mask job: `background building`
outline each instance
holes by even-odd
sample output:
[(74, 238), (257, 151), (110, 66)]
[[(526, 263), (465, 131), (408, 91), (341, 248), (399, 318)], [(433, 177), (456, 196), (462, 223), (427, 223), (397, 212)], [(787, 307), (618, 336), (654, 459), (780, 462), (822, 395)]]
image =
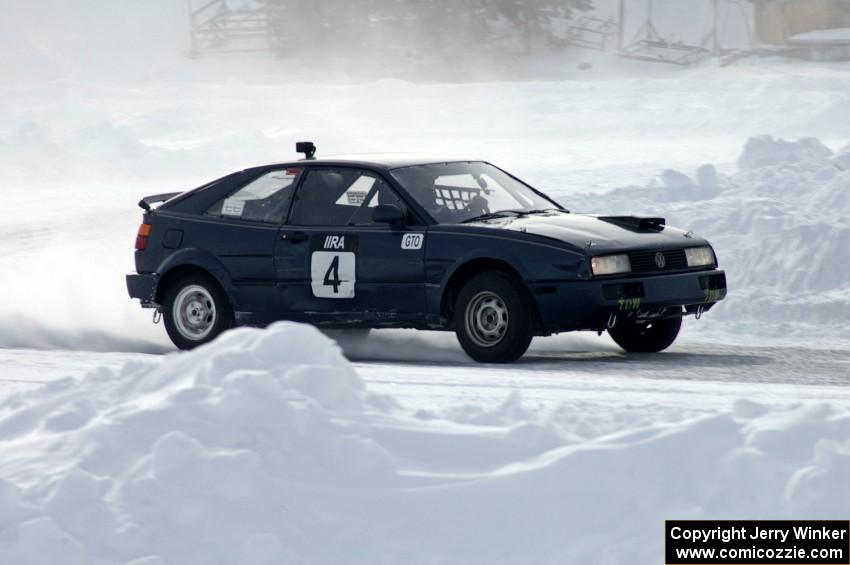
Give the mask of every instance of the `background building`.
[(754, 0), (754, 28), (756, 38), (760, 43), (774, 45), (789, 45), (790, 39), (796, 35), (812, 31), (850, 27), (850, 1), (846, 0)]

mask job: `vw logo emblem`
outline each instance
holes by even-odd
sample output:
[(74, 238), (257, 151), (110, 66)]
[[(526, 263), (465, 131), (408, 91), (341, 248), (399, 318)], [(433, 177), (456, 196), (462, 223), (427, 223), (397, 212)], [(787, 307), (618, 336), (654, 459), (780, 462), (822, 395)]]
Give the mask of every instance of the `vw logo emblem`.
[(666, 264), (666, 260), (665, 255), (661, 252), (657, 252), (655, 255), (654, 260), (656, 265), (659, 269), (663, 269), (664, 268)]

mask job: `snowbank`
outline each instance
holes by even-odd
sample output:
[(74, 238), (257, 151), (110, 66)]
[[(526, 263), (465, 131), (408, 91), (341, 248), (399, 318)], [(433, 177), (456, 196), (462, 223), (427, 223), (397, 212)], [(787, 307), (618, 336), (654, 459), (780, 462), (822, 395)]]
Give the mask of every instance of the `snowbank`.
[(239, 329), (198, 350), (148, 362), (133, 362), (118, 370), (100, 368), (79, 379), (65, 379), (0, 403), (0, 562), (21, 565), (143, 563), (190, 564), (335, 563), (657, 563), (661, 557), (660, 523), (664, 518), (745, 517), (842, 518), (850, 501), (845, 481), (850, 464), (850, 414), (825, 406), (805, 406), (779, 413), (748, 401), (739, 401), (731, 413), (630, 429), (610, 435), (575, 434), (575, 414), (542, 418), (525, 409), (516, 393), (500, 408), (468, 418), (426, 417), (409, 413), (390, 398), (371, 393), (331, 341), (311, 327), (282, 323), (265, 330)]
[(597, 212), (649, 213), (666, 216), (671, 224), (691, 229), (710, 238), (717, 250), (721, 265), (729, 273), (730, 295), (709, 317), (758, 324), (762, 330), (781, 335), (814, 329), (844, 335), (850, 312), (850, 265), (847, 261), (850, 235), (850, 145), (836, 154), (817, 139), (807, 138), (791, 141), (761, 135), (747, 142), (738, 160), (738, 172), (720, 174), (711, 164), (699, 168), (694, 178), (675, 170), (665, 171), (648, 185), (626, 187), (604, 195), (583, 195), (572, 202), (575, 209)]

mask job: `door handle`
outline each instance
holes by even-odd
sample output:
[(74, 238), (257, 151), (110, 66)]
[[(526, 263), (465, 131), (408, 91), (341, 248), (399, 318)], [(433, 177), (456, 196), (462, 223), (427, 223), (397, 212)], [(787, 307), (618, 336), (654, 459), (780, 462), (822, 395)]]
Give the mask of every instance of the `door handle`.
[(295, 243), (299, 243), (308, 240), (309, 236), (304, 232), (298, 231), (296, 232), (282, 233), (281, 239)]

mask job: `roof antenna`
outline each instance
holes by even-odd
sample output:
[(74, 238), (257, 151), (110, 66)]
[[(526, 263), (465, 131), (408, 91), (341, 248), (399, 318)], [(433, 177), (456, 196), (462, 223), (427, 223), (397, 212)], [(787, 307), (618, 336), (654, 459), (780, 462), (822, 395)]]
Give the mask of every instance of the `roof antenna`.
[(309, 141), (305, 142), (296, 142), (296, 152), (304, 154), (306, 159), (313, 159), (316, 152), (316, 147), (314, 143)]

